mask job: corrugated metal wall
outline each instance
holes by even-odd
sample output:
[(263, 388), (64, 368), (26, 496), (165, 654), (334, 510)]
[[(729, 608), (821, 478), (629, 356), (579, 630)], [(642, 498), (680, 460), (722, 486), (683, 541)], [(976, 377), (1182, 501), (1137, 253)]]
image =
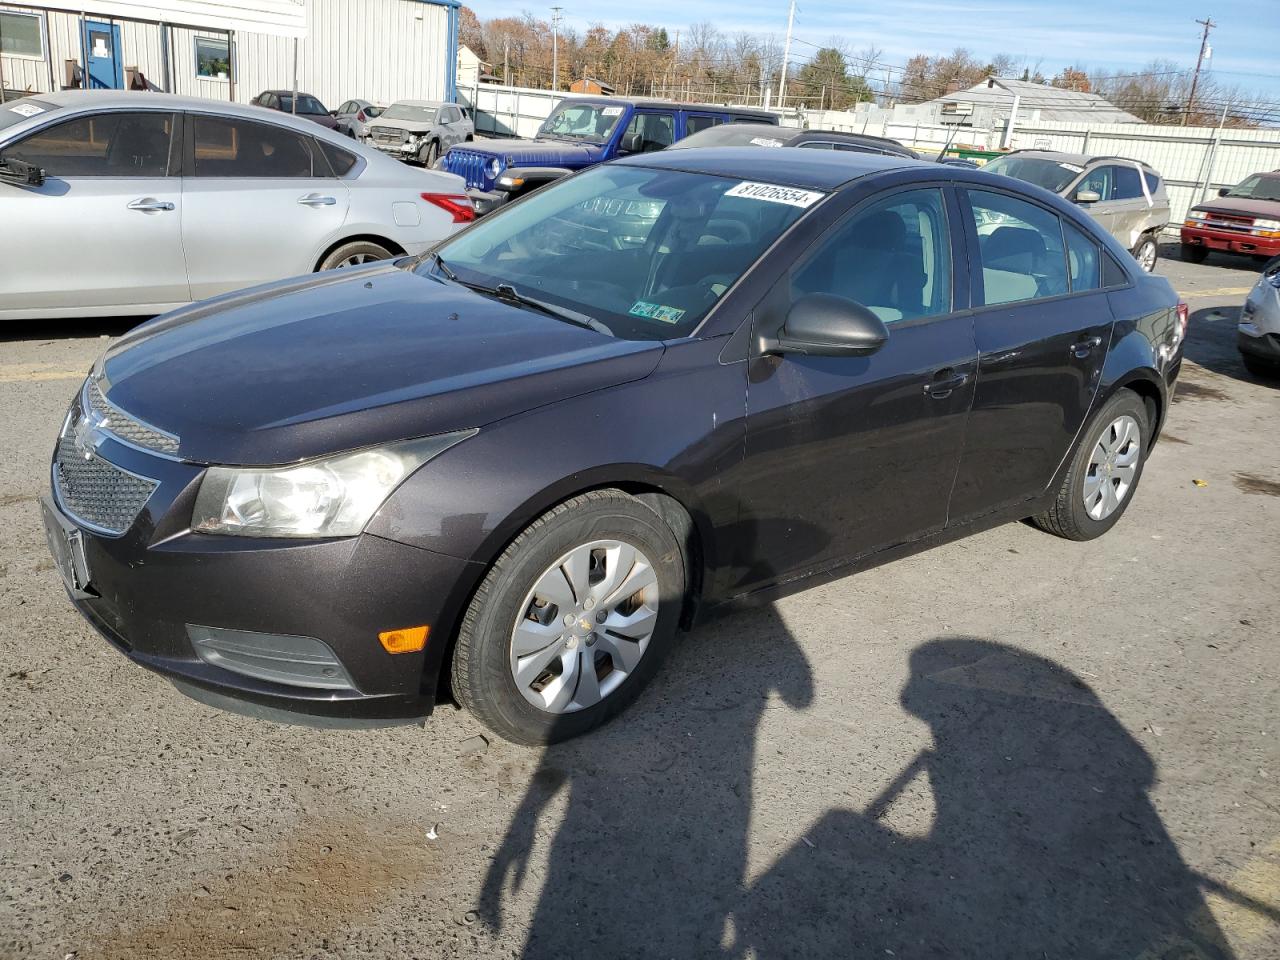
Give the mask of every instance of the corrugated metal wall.
[[(329, 108), (355, 97), (386, 102), (406, 98), (443, 99), (447, 91), (449, 19), (446, 7), (414, 0), (308, 0), (308, 37), (298, 42), (298, 88), (319, 97)], [(232, 52), (236, 101), (247, 102), (264, 89), (292, 87), (294, 40), (261, 34), (236, 33)], [(196, 76), (195, 37), (226, 38), (226, 33), (172, 27), (170, 53), (174, 93), (228, 100), (230, 83)], [(163, 64), (161, 27), (154, 25), (120, 20), (123, 67), (139, 67), (154, 86), (169, 87)], [(46, 22), (55, 87), (63, 86), (64, 60), (80, 58), (80, 18), (73, 14), (51, 12), (40, 15)], [(7, 88), (37, 92), (50, 90), (50, 71), (47, 62), (6, 56), (0, 59)]]

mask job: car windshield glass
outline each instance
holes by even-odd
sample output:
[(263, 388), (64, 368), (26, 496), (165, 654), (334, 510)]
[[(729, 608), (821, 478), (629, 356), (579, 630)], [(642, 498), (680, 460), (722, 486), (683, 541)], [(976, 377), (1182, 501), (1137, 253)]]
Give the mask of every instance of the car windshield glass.
[(982, 168), (987, 171), (1012, 177), (1041, 187), (1058, 194), (1076, 177), (1083, 171), (1083, 167), (1076, 164), (1044, 158), (1008, 156), (993, 159)]
[(1226, 196), (1261, 200), (1280, 200), (1280, 177), (1266, 177), (1259, 175), (1254, 175), (1249, 177), (1229, 190)]
[(0, 130), (24, 121), (31, 117), (43, 115), (59, 109), (58, 105), (39, 100), (32, 97), (26, 97), (10, 101), (0, 107)]
[(584, 103), (569, 101), (561, 104), (551, 113), (538, 130), (539, 137), (581, 140), (603, 144), (608, 139), (624, 112), (623, 107)]
[(433, 257), (415, 268), (422, 273), (455, 278), (463, 283), (495, 292), (500, 284), (510, 284), (524, 294), (588, 316), (604, 324), (617, 337), (635, 340), (673, 339), (689, 334), (718, 300), (783, 232), (826, 195), (818, 192), (709, 175), (619, 165), (602, 166), (533, 194), (517, 205), (481, 221), (436, 250), (445, 269)]
[(382, 119), (408, 121), (424, 123), (434, 123), (437, 113), (437, 108), (433, 106), (427, 106), (402, 103), (396, 103), (389, 107), (380, 115)]
[[(312, 97), (301, 94), (298, 99), (297, 113), (317, 115), (324, 114), (328, 112), (319, 101)], [(285, 112), (293, 112), (293, 97), (289, 95), (280, 95), (281, 109)]]

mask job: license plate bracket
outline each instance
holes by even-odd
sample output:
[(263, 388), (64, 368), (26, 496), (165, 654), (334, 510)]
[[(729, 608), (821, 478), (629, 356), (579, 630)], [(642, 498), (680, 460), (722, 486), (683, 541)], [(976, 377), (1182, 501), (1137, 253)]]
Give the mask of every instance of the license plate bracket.
[(47, 541), (56, 566), (69, 593), (78, 599), (96, 596), (90, 587), (91, 579), (84, 544), (83, 533), (73, 524), (64, 518), (47, 496), (41, 500), (43, 517)]

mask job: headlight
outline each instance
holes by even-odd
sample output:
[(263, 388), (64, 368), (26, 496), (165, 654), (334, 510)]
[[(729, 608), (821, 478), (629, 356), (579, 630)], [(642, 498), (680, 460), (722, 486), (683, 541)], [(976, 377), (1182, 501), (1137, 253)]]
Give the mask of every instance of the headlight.
[(1275, 237), (1280, 236), (1280, 220), (1264, 218), (1254, 220), (1254, 225), (1251, 231), (1253, 234), (1268, 237)]
[(1207, 220), (1209, 216), (1205, 213), (1197, 210), (1192, 210), (1187, 215), (1186, 219), (1199, 222)]
[(487, 176), (491, 179), (496, 179), (498, 175), (502, 172), (503, 167), (499, 158), (492, 158), (485, 164), (485, 171)]
[(453, 445), (475, 434), (477, 430), (465, 430), (327, 457), (290, 466), (257, 468), (210, 467), (204, 475), (193, 512), (192, 529), (202, 533), (265, 537), (323, 538), (357, 536), (391, 493), (414, 470)]

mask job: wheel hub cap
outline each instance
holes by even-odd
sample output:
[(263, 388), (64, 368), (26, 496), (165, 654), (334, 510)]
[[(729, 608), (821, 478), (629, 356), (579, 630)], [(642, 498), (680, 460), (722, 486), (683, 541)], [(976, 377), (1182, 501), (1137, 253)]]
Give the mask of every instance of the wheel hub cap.
[(1113, 421), (1103, 432), (1093, 449), (1083, 483), (1083, 502), (1090, 517), (1095, 520), (1104, 520), (1115, 512), (1127, 497), (1137, 474), (1142, 441), (1139, 425), (1133, 417), (1125, 415)]

